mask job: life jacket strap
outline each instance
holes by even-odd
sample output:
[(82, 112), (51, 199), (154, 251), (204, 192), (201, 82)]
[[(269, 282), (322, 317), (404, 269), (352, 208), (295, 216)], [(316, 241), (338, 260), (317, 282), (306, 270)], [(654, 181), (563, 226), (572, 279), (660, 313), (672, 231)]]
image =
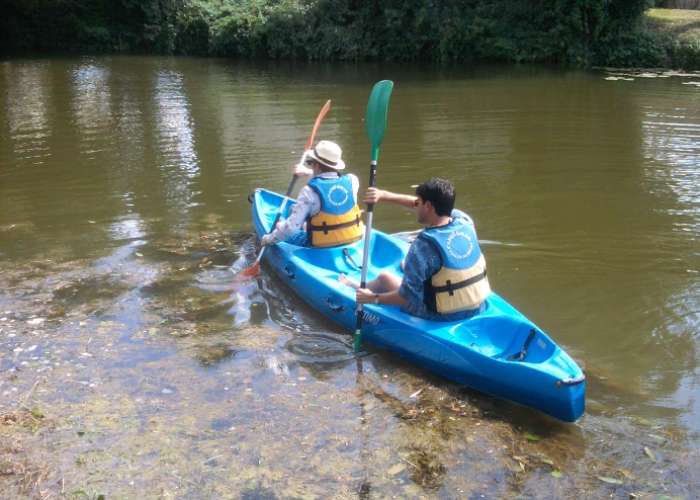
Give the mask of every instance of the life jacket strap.
[(468, 286), (472, 285), (486, 277), (486, 269), (482, 272), (463, 281), (452, 284), (451, 280), (446, 280), (446, 285), (440, 286), (433, 286), (432, 289), (436, 294), (441, 293), (448, 292), (450, 296), (453, 296), (455, 291)]
[(337, 224), (329, 225), (324, 221), (321, 225), (314, 225), (309, 222), (307, 227), (308, 231), (322, 231), (326, 236), (329, 231), (333, 230), (347, 228), (345, 227), (359, 226), (361, 221), (360, 215), (358, 214), (355, 219), (347, 222)]

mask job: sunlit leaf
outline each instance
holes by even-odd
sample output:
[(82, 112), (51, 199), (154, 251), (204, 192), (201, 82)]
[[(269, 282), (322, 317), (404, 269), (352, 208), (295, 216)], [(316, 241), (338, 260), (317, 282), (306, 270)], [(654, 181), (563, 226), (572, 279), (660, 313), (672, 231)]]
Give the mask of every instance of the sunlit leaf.
[(615, 485), (619, 485), (623, 484), (623, 481), (614, 478), (603, 476), (597, 476), (597, 478), (601, 481), (606, 483)]
[(558, 478), (562, 477), (562, 472), (556, 469), (555, 469), (550, 472), (550, 473), (553, 477)]
[(406, 469), (406, 465), (402, 463), (397, 463), (388, 469), (387, 472), (390, 475), (396, 475), (400, 473)]
[(524, 435), (525, 438), (529, 441), (535, 442), (541, 440), (541, 437), (532, 433), (528, 432), (527, 431)]
[(667, 439), (662, 436), (654, 434), (648, 434), (649, 437), (660, 443), (664, 443), (666, 440)]

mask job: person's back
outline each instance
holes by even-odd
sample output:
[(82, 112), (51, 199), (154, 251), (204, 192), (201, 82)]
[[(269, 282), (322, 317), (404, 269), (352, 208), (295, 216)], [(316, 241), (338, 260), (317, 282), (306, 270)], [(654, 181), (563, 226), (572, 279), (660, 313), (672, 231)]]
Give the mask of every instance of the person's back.
[(353, 185), (353, 180), (350, 175), (342, 175), (334, 177), (314, 176), (307, 185), (315, 192), (319, 199), (320, 205), (319, 211), (311, 216), (307, 223), (307, 230), (309, 242), (312, 247), (323, 247), (336, 246), (353, 242), (359, 240), (363, 234), (363, 225), (361, 219), (361, 213), (356, 201), (356, 190)]
[(359, 182), (356, 176), (352, 174), (342, 175), (345, 165), (342, 159), (342, 150), (337, 144), (326, 140), (320, 142), (311, 150), (306, 152), (304, 165), (296, 166), (294, 174), (298, 176), (312, 176), (307, 185), (301, 189), (289, 217), (280, 221), (270, 234), (264, 236), (261, 240), (261, 245), (269, 245), (281, 241), (303, 246), (328, 247), (347, 243), (358, 240), (362, 237), (364, 228), (360, 219), (360, 212), (357, 202), (357, 194), (359, 187)]
[(484, 303), (491, 291), (486, 274), (486, 265), (472, 221), (465, 213), (454, 209), (455, 194), (451, 182), (434, 177), (416, 188), (416, 196), (404, 195), (370, 188), (364, 200), (369, 203), (376, 203), (383, 200), (415, 209), (418, 222), (426, 227), (411, 245), (404, 261), (404, 276), (400, 278), (388, 273), (382, 273), (364, 289), (358, 289), (356, 299), (362, 303), (393, 304), (398, 305), (407, 313), (427, 319), (439, 321), (451, 321), (467, 318), (483, 310)]
[(410, 306), (404, 308), (415, 315), (433, 320), (448, 321), (463, 319), (478, 312), (491, 291), (486, 272), (486, 262), (479, 245), (475, 229), (470, 220), (453, 215), (451, 222), (444, 226), (427, 228), (422, 231), (412, 246), (411, 259), (407, 257), (404, 269), (405, 274), (402, 286), (406, 295), (412, 295), (413, 300), (409, 300)]

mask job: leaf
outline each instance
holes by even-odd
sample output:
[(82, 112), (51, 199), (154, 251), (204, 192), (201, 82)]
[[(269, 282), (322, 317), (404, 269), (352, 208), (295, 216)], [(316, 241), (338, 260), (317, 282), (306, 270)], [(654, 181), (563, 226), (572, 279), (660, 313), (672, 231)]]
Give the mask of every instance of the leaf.
[(536, 442), (541, 440), (541, 437), (535, 434), (528, 432), (527, 431), (524, 435), (525, 438), (529, 441)]
[(39, 408), (33, 407), (30, 412), (32, 416), (36, 419), (43, 419), (45, 416), (42, 411)]
[(623, 481), (614, 478), (603, 476), (597, 476), (597, 480), (598, 479), (603, 482), (610, 484), (617, 485), (622, 485)]
[(562, 472), (556, 469), (555, 469), (550, 472), (550, 473), (553, 477), (558, 478), (562, 477)]
[(656, 457), (654, 453), (649, 447), (645, 446), (644, 445), (643, 451), (644, 449), (644, 453), (653, 461), (656, 462)]
[(620, 467), (619, 472), (622, 474), (628, 479), (633, 480), (635, 479), (635, 475), (630, 471), (626, 469)]
[(649, 437), (660, 443), (664, 443), (666, 440), (667, 439), (659, 435), (653, 434), (648, 434)]
[(405, 470), (406, 469), (406, 465), (402, 463), (397, 463), (388, 469), (387, 472), (388, 474), (393, 476), (398, 474)]
[(423, 388), (421, 388), (410, 395), (409, 398), (414, 399), (423, 391)]

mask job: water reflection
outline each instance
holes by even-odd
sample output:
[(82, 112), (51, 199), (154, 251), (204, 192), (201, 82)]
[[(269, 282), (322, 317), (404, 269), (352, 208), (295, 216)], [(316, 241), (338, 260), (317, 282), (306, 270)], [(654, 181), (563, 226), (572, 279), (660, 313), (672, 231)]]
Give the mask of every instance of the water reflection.
[(94, 159), (112, 141), (105, 137), (104, 130), (113, 126), (112, 99), (110, 83), (111, 73), (110, 68), (103, 65), (86, 62), (74, 68), (71, 75), (73, 96), (73, 122), (79, 128), (77, 136), (82, 144), (81, 153), (87, 159)]
[[(48, 142), (51, 131), (49, 127), (48, 108), (51, 90), (49, 85), (50, 71), (49, 63), (41, 63), (11, 64), (3, 64), (3, 71), (5, 92), (4, 109), (9, 130), (9, 136), (2, 141), (9, 141), (8, 146), (12, 148), (14, 158), (5, 158), (7, 168), (17, 161), (37, 165), (43, 164), (53, 154)], [(1, 157), (6, 157), (3, 152)]]
[(688, 119), (685, 115), (667, 116), (658, 112), (648, 111), (644, 121), (645, 155), (649, 160), (644, 169), (645, 183), (648, 190), (662, 201), (667, 193), (673, 196), (679, 206), (668, 207), (677, 218), (673, 221), (674, 229), (679, 232), (679, 236), (697, 241), (700, 234), (700, 169), (698, 169), (698, 158), (700, 158), (700, 125)]
[(156, 76), (154, 83), (154, 96), (157, 128), (156, 129), (157, 153), (161, 163), (159, 167), (162, 171), (162, 180), (167, 198), (172, 206), (179, 207), (179, 211), (183, 219), (187, 218), (187, 208), (191, 206), (195, 193), (192, 192), (192, 180), (199, 175), (200, 167), (193, 140), (193, 124), (190, 117), (188, 97), (184, 92), (182, 74), (172, 70), (160, 70)]
[[(655, 404), (679, 409), (679, 419), (688, 422), (687, 413), (698, 414), (698, 402), (694, 395), (700, 385), (700, 374), (697, 369), (700, 350), (700, 340), (695, 334), (700, 328), (700, 254), (696, 249), (700, 238), (700, 172), (698, 160), (700, 156), (700, 126), (697, 122), (695, 108), (678, 101), (679, 95), (687, 95), (691, 103), (695, 101), (696, 92), (674, 90), (673, 94), (665, 92), (646, 96), (643, 125), (645, 163), (643, 169), (644, 186), (654, 198), (657, 212), (666, 220), (665, 229), (656, 231), (650, 238), (650, 242), (663, 257), (657, 263), (667, 271), (657, 270), (671, 285), (666, 285), (667, 293), (658, 303), (657, 322), (651, 331), (661, 366), (671, 365), (684, 367), (682, 376), (674, 376), (675, 370), (655, 370), (649, 384), (672, 391), (673, 396), (657, 398)], [(700, 424), (696, 420), (690, 427), (700, 433)], [(667, 102), (674, 103), (669, 108)]]

